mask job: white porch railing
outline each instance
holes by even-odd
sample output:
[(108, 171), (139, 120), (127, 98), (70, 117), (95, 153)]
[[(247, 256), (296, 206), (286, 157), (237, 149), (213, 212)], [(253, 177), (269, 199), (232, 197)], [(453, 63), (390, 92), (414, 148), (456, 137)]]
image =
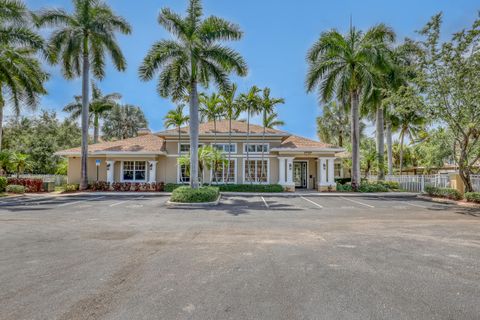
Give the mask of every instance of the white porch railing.
[[(433, 186), (441, 188), (450, 188), (450, 179), (448, 175), (437, 174), (435, 175), (389, 175), (385, 176), (385, 181), (393, 181), (399, 183), (401, 189), (412, 192), (424, 192), (426, 186)], [(376, 181), (378, 177), (374, 176), (369, 176), (368, 179), (370, 181)]]

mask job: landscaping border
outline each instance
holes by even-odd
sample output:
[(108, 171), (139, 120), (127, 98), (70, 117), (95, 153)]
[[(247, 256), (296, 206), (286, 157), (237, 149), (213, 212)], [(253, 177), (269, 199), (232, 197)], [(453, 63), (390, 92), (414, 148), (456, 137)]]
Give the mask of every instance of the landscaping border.
[(221, 192), (218, 197), (216, 201), (211, 202), (207, 202), (189, 203), (185, 203), (173, 202), (169, 200), (164, 203), (169, 207), (182, 208), (189, 208), (208, 207), (217, 206), (220, 202), (222, 196)]
[(421, 194), (423, 195), (417, 195), (417, 197), (421, 199), (439, 203), (450, 204), (466, 207), (471, 208), (480, 208), (480, 204), (469, 202), (463, 200), (458, 201), (444, 198), (434, 197), (433, 197)]

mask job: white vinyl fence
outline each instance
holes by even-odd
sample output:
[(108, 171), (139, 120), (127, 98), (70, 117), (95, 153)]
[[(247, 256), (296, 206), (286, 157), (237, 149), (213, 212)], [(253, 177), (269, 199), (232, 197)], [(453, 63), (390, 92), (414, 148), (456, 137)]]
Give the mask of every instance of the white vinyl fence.
[[(19, 175), (20, 178), (33, 179), (41, 179), (45, 182), (54, 182), (56, 187), (57, 186), (61, 186), (67, 183), (67, 176), (59, 175), (51, 175), (31, 174), (23, 174)], [(11, 177), (15, 178), (18, 176), (14, 175), (11, 175)]]
[[(391, 181), (398, 182), (401, 189), (412, 192), (424, 192), (426, 186), (433, 186), (441, 188), (450, 188), (450, 180), (448, 175), (437, 174), (435, 175), (389, 175), (385, 176), (385, 181)], [(372, 176), (367, 179), (375, 181), (378, 178)]]
[(470, 176), (473, 189), (476, 192), (480, 192), (480, 175), (472, 175)]

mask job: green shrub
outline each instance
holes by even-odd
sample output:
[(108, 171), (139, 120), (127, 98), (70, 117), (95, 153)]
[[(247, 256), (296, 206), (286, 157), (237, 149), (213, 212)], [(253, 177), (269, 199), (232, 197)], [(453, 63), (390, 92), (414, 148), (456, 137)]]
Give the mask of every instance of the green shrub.
[(374, 183), (362, 182), (360, 186), (358, 191), (363, 193), (380, 192), (388, 192), (389, 190), (389, 188), (384, 185), (380, 183)]
[(392, 181), (377, 181), (376, 183), (384, 186), (390, 190), (399, 190), (400, 188), (400, 186), (398, 182)]
[(347, 183), (351, 183), (351, 178), (336, 178), (335, 181), (337, 184), (346, 185)]
[(9, 193), (21, 194), (25, 193), (25, 187), (21, 185), (9, 185), (6, 187), (6, 191)]
[(63, 192), (67, 192), (66, 193), (70, 192), (74, 192), (79, 190), (79, 184), (67, 184), (63, 186)]
[(7, 187), (8, 182), (7, 178), (4, 177), (0, 177), (0, 192), (4, 192), (6, 189), (6, 185)]
[(341, 192), (352, 192), (353, 190), (351, 185), (349, 184), (337, 184), (336, 187), (336, 191)]
[(463, 198), (461, 194), (458, 190), (449, 188), (439, 188), (432, 186), (427, 185), (425, 188), (425, 192), (431, 196), (433, 197), (437, 197), (449, 199), (454, 200), (460, 200)]
[(167, 183), (166, 185), (165, 183), (164, 190), (167, 192), (172, 192), (176, 189), (183, 186), (187, 186), (185, 184), (181, 184)]
[(216, 187), (201, 187), (197, 189), (194, 189), (188, 186), (182, 186), (177, 188), (173, 191), (171, 196), (170, 201), (174, 202), (183, 203), (195, 203), (212, 202), (218, 199), (219, 195), (219, 189)]
[(225, 192), (259, 192), (270, 193), (283, 192), (284, 190), (282, 186), (277, 184), (224, 184), (220, 185), (215, 185), (220, 191)]
[(470, 193), (465, 193), (464, 198), (469, 202), (480, 203), (480, 192), (468, 192)]

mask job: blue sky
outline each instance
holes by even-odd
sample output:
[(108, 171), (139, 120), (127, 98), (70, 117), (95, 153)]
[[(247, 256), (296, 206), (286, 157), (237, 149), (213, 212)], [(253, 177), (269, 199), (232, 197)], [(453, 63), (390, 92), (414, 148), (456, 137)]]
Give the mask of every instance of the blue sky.
[[(323, 31), (335, 28), (344, 32), (348, 27), (351, 14), (355, 26), (364, 30), (377, 23), (383, 22), (394, 28), (400, 40), (406, 37), (416, 37), (415, 31), (421, 28), (431, 16), (440, 11), (444, 12), (444, 34), (447, 35), (471, 24), (480, 8), (478, 1), (468, 0), (433, 0), (371, 1), (271, 0), (203, 0), (206, 15), (215, 14), (240, 25), (245, 34), (243, 40), (231, 44), (245, 57), (249, 67), (249, 75), (241, 79), (235, 79), (239, 86), (240, 91), (245, 91), (253, 85), (272, 88), (272, 96), (285, 98), (286, 104), (279, 107), (278, 112), (287, 125), (281, 129), (308, 137), (316, 137), (315, 118), (322, 112), (314, 94), (305, 94), (304, 81), (307, 68), (305, 61), (305, 55), (308, 49)], [(170, 101), (159, 97), (155, 91), (156, 81), (145, 83), (140, 81), (137, 75), (138, 67), (150, 46), (157, 40), (170, 37), (157, 23), (156, 18), (161, 7), (169, 7), (178, 12), (184, 13), (188, 0), (108, 0), (117, 13), (125, 17), (133, 25), (133, 35), (119, 37), (119, 41), (128, 62), (127, 72), (119, 73), (109, 65), (106, 78), (99, 84), (104, 92), (120, 92), (123, 96), (123, 102), (141, 106), (149, 120), (150, 128), (155, 131), (161, 130), (164, 114), (174, 106)], [(52, 76), (47, 86), (49, 93), (42, 101), (42, 108), (60, 111), (77, 94), (81, 93), (81, 83), (79, 79), (71, 81), (64, 80), (58, 68), (49, 66), (48, 69)], [(61, 7), (71, 10), (71, 0), (26, 0), (29, 7), (36, 10), (45, 7)]]

